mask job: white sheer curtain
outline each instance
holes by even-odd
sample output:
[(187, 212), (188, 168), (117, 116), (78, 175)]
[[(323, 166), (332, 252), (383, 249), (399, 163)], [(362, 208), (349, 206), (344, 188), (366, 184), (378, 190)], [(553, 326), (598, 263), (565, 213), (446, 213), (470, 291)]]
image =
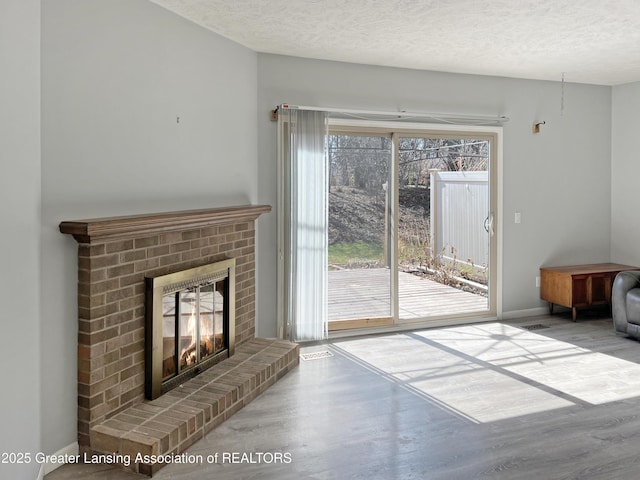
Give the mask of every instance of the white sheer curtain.
[(295, 341), (319, 340), (327, 337), (327, 265), (328, 229), (327, 182), (328, 177), (327, 144), (328, 125), (326, 112), (281, 109), (278, 121), (278, 153), (280, 166), (279, 175), (279, 284), (280, 290), (278, 302), (279, 316), (282, 320), (280, 335)]

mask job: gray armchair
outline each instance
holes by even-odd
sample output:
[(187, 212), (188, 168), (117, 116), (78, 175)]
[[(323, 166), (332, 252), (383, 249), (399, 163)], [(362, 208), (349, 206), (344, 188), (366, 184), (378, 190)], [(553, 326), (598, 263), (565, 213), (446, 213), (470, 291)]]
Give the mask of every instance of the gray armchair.
[(616, 277), (613, 283), (611, 303), (612, 303), (612, 312), (614, 327), (616, 332), (623, 333), (640, 340), (640, 271), (631, 270), (620, 272)]

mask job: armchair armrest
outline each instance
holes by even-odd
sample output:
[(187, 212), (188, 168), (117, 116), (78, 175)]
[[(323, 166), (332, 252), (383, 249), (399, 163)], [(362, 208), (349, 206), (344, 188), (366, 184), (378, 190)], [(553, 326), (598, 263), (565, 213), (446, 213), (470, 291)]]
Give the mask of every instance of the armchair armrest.
[(626, 305), (626, 296), (628, 291), (634, 288), (640, 287), (640, 271), (631, 270), (621, 272), (617, 275), (613, 283), (611, 300), (612, 308), (612, 314), (614, 326), (616, 332), (627, 333), (627, 327), (628, 323)]

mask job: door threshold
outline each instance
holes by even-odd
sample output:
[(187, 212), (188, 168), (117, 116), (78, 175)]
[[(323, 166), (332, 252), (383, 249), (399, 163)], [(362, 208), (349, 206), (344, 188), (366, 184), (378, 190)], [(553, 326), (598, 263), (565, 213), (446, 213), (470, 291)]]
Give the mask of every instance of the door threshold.
[(331, 322), (329, 325), (329, 340), (348, 337), (386, 333), (394, 333), (417, 330), (446, 327), (478, 323), (493, 322), (499, 320), (496, 314), (487, 314), (485, 315), (477, 315), (461, 317), (453, 317), (424, 320), (419, 322), (395, 324), (383, 326), (346, 329), (331, 329)]

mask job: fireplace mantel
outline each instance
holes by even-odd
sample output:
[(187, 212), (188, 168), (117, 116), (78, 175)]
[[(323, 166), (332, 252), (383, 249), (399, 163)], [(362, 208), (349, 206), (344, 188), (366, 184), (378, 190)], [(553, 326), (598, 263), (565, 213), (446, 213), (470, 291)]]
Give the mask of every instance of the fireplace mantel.
[(65, 234), (70, 234), (80, 243), (85, 243), (89, 244), (108, 239), (131, 238), (177, 230), (183, 230), (242, 221), (253, 221), (260, 215), (271, 211), (271, 205), (242, 205), (227, 207), (171, 212), (113, 217), (94, 219), (61, 222), (59, 226), (60, 231)]

